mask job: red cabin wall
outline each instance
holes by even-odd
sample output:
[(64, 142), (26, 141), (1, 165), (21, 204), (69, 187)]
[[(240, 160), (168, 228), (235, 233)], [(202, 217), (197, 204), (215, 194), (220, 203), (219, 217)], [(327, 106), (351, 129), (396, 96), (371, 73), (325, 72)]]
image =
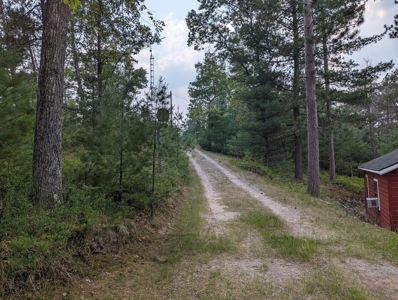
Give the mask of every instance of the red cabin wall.
[[(378, 225), (384, 228), (390, 229), (394, 229), (391, 222), (390, 205), (389, 195), (390, 191), (390, 174), (391, 172), (384, 175), (380, 175), (368, 172), (364, 174), (368, 176), (369, 186), (369, 196), (367, 192), (368, 190), (366, 179), (365, 175), (365, 193), (366, 197), (375, 197), (374, 183), (374, 179), (377, 179), (378, 183), (379, 195), (380, 210), (377, 208), (367, 208), (366, 210), (371, 219), (375, 221)], [(397, 177), (391, 180), (396, 180), (398, 184), (398, 172)], [(398, 207), (398, 192), (397, 194), (396, 203)]]
[(397, 230), (398, 228), (398, 169), (397, 169), (385, 175), (388, 175), (388, 183), (389, 201), (390, 205), (389, 209), (390, 217), (391, 229), (393, 230)]

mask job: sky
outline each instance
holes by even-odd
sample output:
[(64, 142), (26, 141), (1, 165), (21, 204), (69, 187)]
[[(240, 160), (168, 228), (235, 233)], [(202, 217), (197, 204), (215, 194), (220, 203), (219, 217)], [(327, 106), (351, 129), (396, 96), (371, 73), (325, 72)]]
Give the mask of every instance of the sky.
[[(173, 105), (181, 112), (186, 113), (189, 102), (188, 87), (190, 82), (194, 81), (196, 76), (195, 64), (203, 59), (204, 53), (187, 46), (188, 32), (185, 19), (189, 11), (193, 9), (198, 10), (199, 2), (195, 0), (146, 0), (145, 4), (149, 10), (153, 13), (155, 19), (162, 20), (166, 23), (162, 36), (163, 39), (161, 45), (154, 45), (152, 48), (155, 64), (154, 68), (155, 84), (162, 75), (173, 94)], [(398, 13), (398, 5), (394, 4), (394, 0), (369, 0), (366, 5), (365, 22), (360, 28), (361, 36), (365, 37), (382, 32), (385, 24), (389, 25), (393, 23), (394, 15)], [(390, 39), (386, 36), (383, 40), (376, 44), (369, 45), (360, 51), (354, 54), (351, 58), (361, 65), (368, 61), (374, 65), (381, 61), (388, 61), (393, 60), (398, 68), (398, 39)], [(149, 49), (145, 49), (135, 58), (139, 61), (138, 66), (147, 70), (149, 81), (150, 59), (150, 53)], [(144, 15), (143, 20), (147, 19)]]
[[(173, 95), (173, 105), (176, 112), (179, 107), (179, 111), (186, 113), (189, 102), (188, 87), (190, 82), (194, 81), (196, 76), (195, 64), (203, 59), (204, 53), (195, 50), (191, 47), (187, 47), (188, 31), (185, 20), (189, 11), (193, 9), (198, 10), (199, 3), (195, 0), (146, 0), (145, 4), (152, 13), (155, 19), (164, 21), (165, 27), (161, 35), (163, 39), (161, 45), (156, 45), (152, 46), (152, 51), (154, 58), (154, 69), (155, 85), (161, 75), (163, 77)], [(136, 58), (139, 62), (139, 66), (147, 70), (148, 74), (150, 69), (150, 49), (144, 49)]]

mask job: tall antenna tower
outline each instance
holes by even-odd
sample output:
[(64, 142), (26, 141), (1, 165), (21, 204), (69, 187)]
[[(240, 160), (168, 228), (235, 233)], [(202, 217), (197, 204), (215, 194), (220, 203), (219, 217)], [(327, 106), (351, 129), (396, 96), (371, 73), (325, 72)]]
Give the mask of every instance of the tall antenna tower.
[(155, 94), (154, 79), (154, 58), (152, 53), (152, 49), (150, 49), (150, 81), (151, 97), (151, 101), (155, 101), (154, 117), (154, 121), (155, 127), (154, 125), (153, 143), (153, 147), (152, 168), (152, 188), (151, 195), (152, 193), (151, 212), (151, 216), (153, 216), (155, 207), (156, 200), (155, 197), (155, 171), (156, 167), (157, 147), (157, 129), (156, 131), (157, 123), (156, 117), (157, 103), (157, 98)]
[(150, 83), (151, 95), (154, 96), (154, 59), (152, 51), (152, 49), (150, 49), (150, 54), (151, 52), (150, 59)]

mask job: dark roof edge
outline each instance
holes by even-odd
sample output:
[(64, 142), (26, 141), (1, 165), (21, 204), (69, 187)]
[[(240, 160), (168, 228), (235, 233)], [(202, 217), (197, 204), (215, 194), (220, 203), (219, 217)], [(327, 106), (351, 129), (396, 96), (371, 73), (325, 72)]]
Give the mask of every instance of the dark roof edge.
[(381, 175), (383, 175), (390, 172), (395, 170), (398, 169), (398, 164), (394, 164), (394, 165), (388, 167), (384, 169), (378, 171), (365, 168), (362, 168), (360, 165), (358, 168), (365, 171)]

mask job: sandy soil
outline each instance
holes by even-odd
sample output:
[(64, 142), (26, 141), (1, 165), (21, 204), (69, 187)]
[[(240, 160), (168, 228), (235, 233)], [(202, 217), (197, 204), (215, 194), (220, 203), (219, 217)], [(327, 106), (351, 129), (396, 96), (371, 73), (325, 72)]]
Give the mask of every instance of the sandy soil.
[[(159, 228), (148, 229), (152, 234), (149, 240), (143, 239), (126, 254), (97, 257), (96, 264), (106, 266), (97, 273), (89, 274), (74, 286), (56, 291), (56, 296), (38, 298), (43, 299), (194, 299), (328, 299), (323, 296), (305, 290), (306, 280), (318, 280), (316, 276), (320, 273), (336, 269), (344, 274), (344, 278), (349, 280), (373, 293), (369, 299), (398, 299), (398, 268), (387, 262), (374, 263), (358, 258), (325, 256), (319, 255), (311, 261), (302, 262), (291, 259), (284, 259), (270, 253), (257, 231), (243, 227), (239, 217), (248, 202), (258, 208), (261, 204), (285, 220), (291, 233), (297, 236), (314, 238), (326, 243), (335, 237), (335, 232), (326, 228), (320, 229), (311, 222), (311, 211), (282, 204), (266, 196), (265, 192), (199, 151), (195, 151), (189, 154), (190, 159), (205, 188), (205, 195), (208, 201), (207, 209), (203, 216), (205, 223), (202, 230), (204, 238), (228, 238), (234, 245), (233, 250), (218, 253), (204, 252), (183, 253), (179, 262), (173, 266), (162, 262), (162, 258), (167, 256), (166, 240), (173, 237), (172, 223), (160, 223)], [(343, 281), (344, 289), (351, 286)], [(161, 257), (157, 262), (153, 257)]]
[[(293, 235), (309, 237), (317, 239), (327, 239), (333, 237), (335, 233), (331, 230), (327, 231), (318, 229), (310, 222), (311, 216), (305, 214), (299, 208), (287, 206), (277, 202), (266, 196), (264, 192), (246, 181), (233, 172), (198, 150), (194, 150), (193, 155), (189, 155), (190, 159), (202, 181), (206, 191), (206, 196), (209, 201), (209, 207), (212, 212), (212, 218), (207, 217), (208, 222), (217, 223), (228, 220), (237, 216), (232, 212), (226, 212), (221, 203), (221, 198), (217, 189), (222, 181), (221, 175), (225, 176), (230, 182), (261, 202), (274, 213), (285, 220)], [(218, 258), (209, 263), (210, 270), (221, 269), (230, 276), (242, 276), (246, 277), (257, 276), (279, 285), (285, 284), (295, 278), (299, 278), (308, 274), (309, 270), (305, 264), (277, 259), (267, 262), (267, 268), (264, 269), (262, 260), (255, 257), (249, 251), (237, 259), (222, 259)], [(380, 292), (385, 295), (385, 299), (398, 299), (398, 268), (385, 261), (380, 264), (373, 264), (364, 260), (351, 258), (343, 262), (336, 260), (324, 263), (344, 269), (349, 274), (358, 280), (363, 286), (367, 286), (372, 292)], [(249, 248), (256, 244), (256, 238), (252, 237), (245, 241), (246, 247)]]
[[(221, 165), (198, 150), (194, 151), (204, 158), (223, 173), (231, 182), (245, 191), (251, 196), (260, 201), (275, 214), (283, 218), (294, 235), (310, 237), (320, 239), (325, 239), (329, 238), (335, 233), (321, 231), (313, 226), (309, 221), (310, 216), (306, 216), (296, 207), (290, 207), (279, 203), (266, 196), (263, 191), (261, 191), (256, 187), (244, 181), (244, 179), (240, 178), (234, 173)], [(210, 199), (214, 193), (213, 188), (207, 177), (206, 173), (201, 170), (197, 162), (191, 159), (191, 161), (194, 165), (205, 186), (206, 191), (210, 190), (209, 194)], [(214, 201), (209, 200), (209, 204), (211, 207)]]

